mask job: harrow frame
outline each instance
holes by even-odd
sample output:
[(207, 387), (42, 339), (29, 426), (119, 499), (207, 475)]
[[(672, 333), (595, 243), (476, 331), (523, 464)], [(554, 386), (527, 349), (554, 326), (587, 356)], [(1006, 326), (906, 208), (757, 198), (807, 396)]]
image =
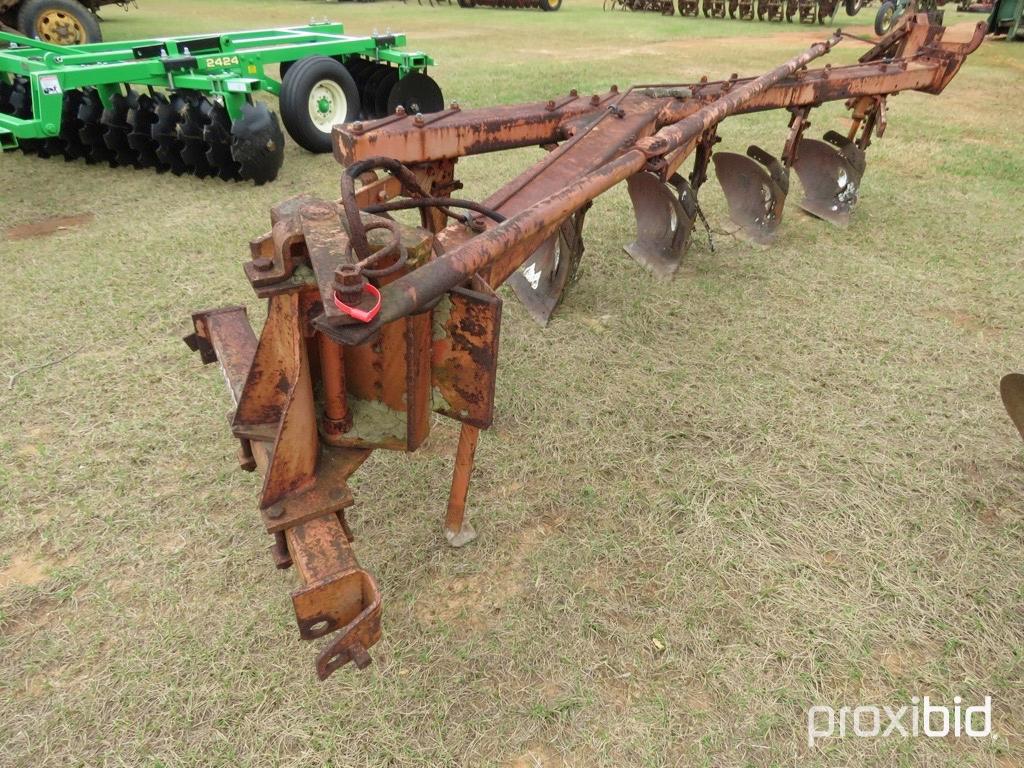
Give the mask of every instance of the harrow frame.
[[(380, 638), (381, 591), (354, 558), (344, 512), (354, 502), (347, 480), (374, 449), (414, 451), (429, 435), (432, 410), (462, 423), (443, 531), (449, 543), (459, 547), (476, 537), (465, 511), (479, 431), (492, 424), (502, 301), (494, 291), (507, 281), (533, 318), (546, 324), (572, 281), (584, 252), (583, 223), (595, 197), (625, 181), (636, 215), (637, 237), (624, 251), (659, 278), (672, 278), (681, 264), (700, 213), (697, 197), (712, 162), (726, 194), (732, 219), (757, 243), (777, 237), (793, 168), (805, 189), (801, 208), (842, 227), (856, 202), (869, 143), (886, 129), (886, 96), (904, 91), (940, 94), (984, 37), (984, 23), (956, 33), (934, 25), (923, 15), (905, 18), (854, 65), (808, 69), (842, 39), (839, 32), (759, 77), (644, 86), (587, 97), (577, 93), (545, 102), (443, 112), (335, 126), (335, 155), (345, 169), (339, 202), (297, 196), (272, 208), (270, 231), (252, 241), (245, 273), (257, 295), (268, 300), (267, 320), (258, 341), (241, 306), (196, 312), (187, 342), (207, 363), (220, 362), (235, 406), (232, 422), (243, 468), (264, 473), (259, 505), (278, 568), (295, 564), (303, 583), (292, 595), (301, 637), (312, 640), (336, 632), (316, 659), (321, 680), (349, 661), (369, 664), (368, 648)], [(543, 147), (549, 153), (480, 203), (449, 197), (460, 185), (454, 174), (460, 157), (528, 146)], [(714, 151), (721, 123), (731, 116), (774, 109), (789, 110), (789, 127), (780, 159), (755, 146), (744, 154)], [(845, 101), (854, 119), (848, 135), (826, 132), (825, 142), (803, 137), (811, 110), (827, 101)], [(405, 208), (420, 209), (420, 228), (400, 225), (387, 214)]]

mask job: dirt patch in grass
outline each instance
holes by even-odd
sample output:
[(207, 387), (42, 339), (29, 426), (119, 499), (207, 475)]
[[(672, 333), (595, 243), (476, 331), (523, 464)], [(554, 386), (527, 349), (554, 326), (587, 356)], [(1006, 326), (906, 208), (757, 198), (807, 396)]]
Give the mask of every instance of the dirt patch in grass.
[(47, 577), (47, 565), (34, 557), (25, 555), (16, 555), (6, 567), (0, 570), (0, 590), (12, 585), (29, 586), (34, 586), (44, 581)]
[(74, 564), (75, 558), (59, 559), (38, 554), (20, 553), (13, 556), (5, 567), (0, 568), (0, 590), (12, 586), (32, 587), (40, 584), (47, 580), (53, 570), (60, 567)]
[(999, 334), (1002, 329), (985, 323), (978, 317), (964, 310), (959, 310), (928, 308), (921, 313), (923, 317), (947, 321), (956, 327), (970, 333), (977, 333), (984, 337), (993, 337)]
[(507, 764), (508, 768), (559, 768), (565, 764), (557, 752), (549, 746), (542, 744), (533, 744), (526, 752)]
[(504, 610), (528, 589), (525, 562), (542, 540), (552, 529), (549, 521), (530, 526), (519, 533), (513, 549), (497, 568), (483, 573), (460, 576), (447, 580), (438, 580), (417, 607), (417, 618), (427, 626), (447, 623), (473, 631), (485, 630), (496, 621)]
[(14, 226), (5, 230), (4, 235), (7, 240), (20, 240), (48, 236), (60, 232), (82, 227), (93, 222), (96, 217), (91, 212), (81, 214), (49, 217), (31, 222)]

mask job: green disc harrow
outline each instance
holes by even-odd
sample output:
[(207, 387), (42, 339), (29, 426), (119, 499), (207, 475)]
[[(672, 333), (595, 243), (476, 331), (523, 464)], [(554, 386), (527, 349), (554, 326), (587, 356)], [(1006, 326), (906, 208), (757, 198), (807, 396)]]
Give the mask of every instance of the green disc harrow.
[(408, 113), (428, 113), (443, 109), (442, 91), (426, 72), (435, 62), (426, 54), (399, 50), (406, 42), (404, 35), (345, 36), (342, 24), (323, 23), (300, 27), (69, 46), (58, 46), (0, 31), (0, 73), (0, 148), (37, 155), (175, 173), (264, 183), (275, 179), (282, 164), (284, 138), (277, 114), (254, 95), (261, 90), (278, 97), (282, 121), (291, 138), (311, 152), (331, 151), (331, 127), (337, 123), (385, 117), (401, 109)]

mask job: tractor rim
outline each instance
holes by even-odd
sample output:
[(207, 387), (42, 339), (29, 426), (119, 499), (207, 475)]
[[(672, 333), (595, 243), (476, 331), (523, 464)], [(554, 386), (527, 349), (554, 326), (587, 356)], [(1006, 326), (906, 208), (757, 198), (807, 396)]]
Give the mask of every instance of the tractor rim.
[(85, 31), (77, 18), (59, 9), (49, 9), (40, 14), (36, 22), (36, 34), (39, 39), (46, 41), (65, 45), (85, 43)]
[(316, 83), (310, 91), (308, 106), (310, 116), (314, 124), (325, 133), (330, 133), (331, 129), (335, 124), (344, 122), (347, 111), (347, 100), (341, 86), (332, 80), (325, 79)]
[(891, 7), (884, 12), (882, 20), (882, 25), (885, 30), (888, 30), (892, 25), (895, 14), (895, 9)]

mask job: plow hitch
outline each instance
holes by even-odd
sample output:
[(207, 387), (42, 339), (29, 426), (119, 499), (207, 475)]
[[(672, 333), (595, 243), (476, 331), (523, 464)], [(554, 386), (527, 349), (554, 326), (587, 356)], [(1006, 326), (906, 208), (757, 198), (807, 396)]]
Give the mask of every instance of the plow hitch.
[[(846, 66), (810, 68), (842, 40), (838, 33), (760, 76), (674, 85), (639, 86), (586, 97), (573, 92), (544, 102), (461, 111), (456, 105), (427, 115), (397, 111), (382, 120), (334, 126), (334, 154), (344, 167), (339, 201), (297, 196), (272, 208), (269, 231), (253, 240), (244, 273), (268, 312), (258, 340), (240, 307), (196, 313), (188, 343), (207, 363), (220, 363), (233, 403), (231, 425), (242, 467), (262, 472), (259, 510), (278, 567), (293, 566), (301, 582), (291, 595), (301, 638), (313, 640), (335, 633), (315, 663), (321, 679), (349, 661), (364, 667), (380, 631), (381, 594), (371, 574), (357, 565), (344, 513), (355, 500), (347, 481), (374, 449), (414, 452), (428, 436), (436, 412), (461, 423), (452, 481), (441, 531), (450, 545), (463, 546), (476, 537), (465, 512), (479, 432), (492, 424), (502, 303), (495, 290), (507, 280), (533, 319), (547, 324), (572, 285), (585, 252), (584, 221), (599, 195), (625, 181), (634, 212), (637, 232), (625, 252), (659, 279), (676, 275), (703, 214), (698, 200), (711, 164), (726, 196), (730, 216), (750, 240), (766, 244), (785, 236), (783, 213), (793, 183), (802, 186), (801, 209), (832, 223), (847, 224), (854, 215), (870, 138), (884, 131), (886, 96), (905, 90), (939, 94), (982, 39), (984, 24), (953, 34), (922, 16), (907, 16), (860, 61)], [(459, 158), (526, 146), (545, 149), (535, 164), (478, 202), (455, 197)], [(788, 130), (776, 156), (766, 147), (717, 152), (728, 118), (775, 109), (789, 110)], [(846, 135), (826, 130), (823, 141), (804, 137), (811, 110), (829, 100), (846, 102), (854, 123)], [(392, 215), (405, 209), (419, 214), (415, 226)]]

